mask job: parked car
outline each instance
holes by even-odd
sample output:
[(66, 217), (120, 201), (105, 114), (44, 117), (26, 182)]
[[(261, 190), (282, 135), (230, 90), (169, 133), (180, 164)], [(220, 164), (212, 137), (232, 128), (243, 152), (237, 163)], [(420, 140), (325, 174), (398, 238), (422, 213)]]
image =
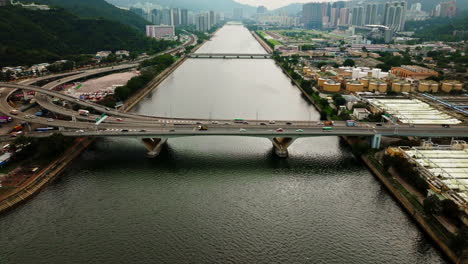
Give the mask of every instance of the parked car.
[(285, 131), (281, 128), (279, 128), (275, 130), (277, 131), (275, 132), (283, 132)]

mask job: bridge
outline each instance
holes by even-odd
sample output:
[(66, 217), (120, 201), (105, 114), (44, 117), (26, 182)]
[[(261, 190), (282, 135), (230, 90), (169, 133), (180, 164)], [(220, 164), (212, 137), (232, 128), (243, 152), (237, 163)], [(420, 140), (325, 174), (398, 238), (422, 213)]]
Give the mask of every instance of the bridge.
[(273, 55), (269, 54), (247, 54), (227, 53), (192, 53), (187, 55), (188, 58), (210, 59), (271, 59)]
[[(95, 74), (113, 70), (108, 68), (79, 73), (72, 77), (64, 75), (64, 79), (58, 80), (41, 87), (25, 84), (0, 83), (0, 87), (10, 88), (11, 92), (0, 95), (0, 112), (8, 114), (14, 109), (8, 102), (9, 97), (17, 90), (34, 91), (36, 99), (41, 106), (55, 113), (68, 117), (73, 120), (53, 120), (41, 117), (37, 117), (20, 112), (13, 117), (18, 120), (50, 126), (57, 127), (63, 135), (73, 137), (131, 137), (141, 139), (148, 152), (148, 156), (155, 157), (159, 154), (164, 144), (171, 138), (201, 136), (241, 136), (264, 138), (271, 141), (277, 155), (281, 157), (288, 157), (288, 147), (299, 138), (326, 136), (357, 136), (370, 138), (372, 148), (379, 148), (382, 136), (450, 137), (466, 137), (468, 133), (468, 128), (464, 126), (454, 126), (447, 128), (435, 125), (417, 125), (413, 126), (393, 124), (389, 125), (384, 125), (368, 122), (358, 122), (356, 126), (348, 127), (344, 121), (336, 121), (333, 128), (328, 130), (323, 129), (323, 123), (319, 121), (287, 120), (270, 122), (269, 120), (240, 120), (216, 119), (174, 118), (147, 116), (129, 113), (125, 113), (90, 102), (84, 101), (57, 91), (51, 90), (57, 85)], [(56, 105), (51, 102), (52, 98), (59, 98), (72, 104), (93, 109), (97, 113), (105, 113), (110, 117), (97, 126), (94, 120), (101, 115), (80, 116), (71, 109)], [(44, 137), (52, 135), (53, 131), (48, 132), (29, 132), (25, 134), (30, 137)], [(0, 141), (12, 140), (10, 136), (1, 136)], [(207, 126), (207, 130), (198, 130), (199, 125)], [(128, 65), (121, 68), (135, 66)]]

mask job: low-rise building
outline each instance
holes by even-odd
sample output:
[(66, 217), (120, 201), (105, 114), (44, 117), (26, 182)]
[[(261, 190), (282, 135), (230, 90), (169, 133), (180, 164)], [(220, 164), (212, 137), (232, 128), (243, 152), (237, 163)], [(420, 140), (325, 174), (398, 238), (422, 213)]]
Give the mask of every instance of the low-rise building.
[(435, 71), (424, 67), (413, 65), (403, 65), (399, 67), (392, 67), (391, 69), (391, 73), (397, 76), (406, 78), (407, 77), (419, 79), (423, 79), (427, 78), (431, 76), (438, 76), (438, 72)]
[(360, 120), (366, 119), (370, 114), (370, 112), (365, 108), (354, 108), (353, 113), (354, 114), (352, 114), (355, 119)]
[(364, 91), (364, 87), (362, 83), (358, 81), (350, 81), (346, 83), (346, 91), (351, 92), (360, 92)]
[(444, 92), (448, 93), (452, 91), (461, 91), (463, 87), (462, 83), (456, 80), (446, 80), (441, 82), (441, 90)]
[(111, 54), (113, 53), (110, 51), (100, 51), (96, 53), (95, 58), (98, 59), (106, 58)]
[(339, 92), (341, 89), (341, 83), (333, 81), (334, 80), (327, 80), (329, 81), (325, 81), (323, 85), (323, 90), (329, 92)]
[(373, 92), (373, 91), (377, 91), (381, 93), (383, 93), (387, 92), (387, 83), (383, 81), (379, 80), (373, 80), (369, 82), (369, 84), (368, 91)]
[(128, 57), (130, 56), (130, 52), (126, 50), (119, 50), (115, 52), (115, 55), (120, 58), (124, 57)]
[(440, 85), (436, 82), (431, 80), (423, 80), (425, 81), (421, 81), (418, 86), (418, 92), (430, 92), (434, 93), (438, 92), (439, 86)]
[(146, 28), (146, 36), (151, 38), (162, 39), (170, 39), (174, 38), (175, 34), (175, 27), (170, 25), (147, 25)]
[(411, 92), (411, 85), (409, 82), (402, 80), (397, 80), (392, 83), (391, 90), (394, 92)]

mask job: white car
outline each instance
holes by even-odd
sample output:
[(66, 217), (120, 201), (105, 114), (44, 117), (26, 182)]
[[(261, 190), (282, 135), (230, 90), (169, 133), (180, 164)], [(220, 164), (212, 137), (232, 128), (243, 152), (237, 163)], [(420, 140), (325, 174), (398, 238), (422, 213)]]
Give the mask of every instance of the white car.
[(80, 133), (84, 133), (84, 130), (78, 130), (75, 132)]
[(247, 130), (242, 128), (238, 131), (243, 132), (247, 132)]
[(270, 123), (268, 124), (275, 124), (276, 122), (272, 120), (268, 122)]
[(55, 120), (51, 118), (50, 118), (46, 120), (49, 122), (53, 122)]

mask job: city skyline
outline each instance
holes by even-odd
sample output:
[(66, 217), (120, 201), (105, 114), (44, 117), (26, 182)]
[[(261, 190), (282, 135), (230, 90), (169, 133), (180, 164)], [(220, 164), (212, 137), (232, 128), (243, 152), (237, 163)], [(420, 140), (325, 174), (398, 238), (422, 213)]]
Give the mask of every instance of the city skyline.
[(334, 2), (332, 1), (327, 1), (319, 0), (315, 1), (307, 0), (233, 0), (235, 1), (242, 4), (246, 4), (254, 6), (260, 6), (262, 5), (266, 7), (270, 10), (272, 10), (286, 6), (292, 4), (297, 3), (301, 4), (313, 2)]

